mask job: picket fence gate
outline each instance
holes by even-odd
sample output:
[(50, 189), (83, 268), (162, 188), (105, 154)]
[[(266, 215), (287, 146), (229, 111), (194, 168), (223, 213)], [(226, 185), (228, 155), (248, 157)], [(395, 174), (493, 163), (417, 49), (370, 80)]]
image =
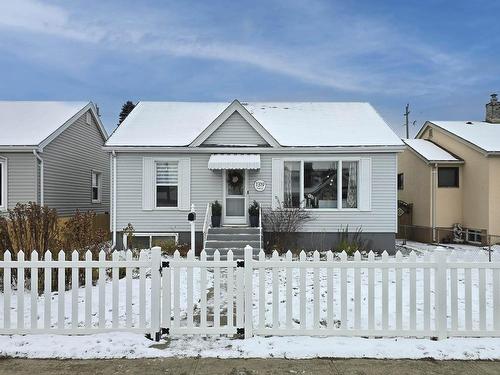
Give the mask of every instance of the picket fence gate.
[[(21, 251), (14, 262), (8, 252), (0, 263), (4, 286), (1, 334), (49, 333), (82, 334), (121, 330), (145, 333), (158, 340), (162, 334), (177, 335), (262, 335), (357, 336), (368, 337), (495, 337), (500, 336), (500, 262), (477, 261), (471, 262), (456, 261), (453, 255), (449, 261), (446, 252), (436, 250), (433, 256), (417, 257), (413, 252), (408, 258), (399, 253), (390, 258), (385, 252), (380, 259), (371, 252), (363, 259), (358, 251), (351, 260), (342, 252), (337, 260), (332, 251), (321, 257), (317, 251), (308, 259), (303, 251), (296, 260), (289, 251), (283, 258), (275, 251), (270, 259), (262, 252), (254, 260), (251, 246), (246, 246), (244, 259), (234, 259), (231, 251), (223, 261), (218, 251), (209, 260), (204, 250), (198, 259), (191, 251), (182, 259), (177, 251), (172, 258), (162, 259), (160, 247), (153, 247), (150, 252), (141, 251), (139, 259), (133, 259), (130, 251), (122, 258), (119, 252), (114, 252), (109, 261), (103, 251), (95, 261), (89, 251), (84, 260), (78, 260), (78, 253), (74, 252), (71, 260), (66, 260), (63, 251), (55, 261), (48, 252), (42, 261), (34, 251), (29, 261)], [(39, 270), (44, 272), (43, 295), (38, 294)], [(57, 297), (51, 290), (52, 277), (57, 273)], [(28, 294), (24, 288), (27, 269), (31, 278)], [(66, 279), (71, 276), (71, 288), (65, 292)], [(94, 270), (98, 271), (96, 287), (92, 286)], [(57, 314), (52, 314), (53, 305), (57, 306)], [(17, 284), (17, 292), (12, 290), (11, 284)], [(125, 270), (125, 276), (120, 278), (120, 270)], [(138, 272), (138, 278), (133, 278), (133, 272)], [(66, 297), (72, 302), (66, 307)]]

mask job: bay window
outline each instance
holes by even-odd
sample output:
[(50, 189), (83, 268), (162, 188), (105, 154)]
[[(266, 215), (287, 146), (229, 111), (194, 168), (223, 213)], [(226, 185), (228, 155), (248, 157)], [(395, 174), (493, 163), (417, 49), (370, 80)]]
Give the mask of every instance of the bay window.
[(303, 207), (307, 209), (353, 209), (358, 208), (359, 172), (359, 160), (313, 160), (289, 161), (285, 160), (283, 164), (284, 169), (283, 182), (283, 207), (288, 208), (294, 208)]
[(178, 162), (163, 162), (158, 161), (156, 164), (156, 208), (167, 207), (177, 207), (178, 203)]

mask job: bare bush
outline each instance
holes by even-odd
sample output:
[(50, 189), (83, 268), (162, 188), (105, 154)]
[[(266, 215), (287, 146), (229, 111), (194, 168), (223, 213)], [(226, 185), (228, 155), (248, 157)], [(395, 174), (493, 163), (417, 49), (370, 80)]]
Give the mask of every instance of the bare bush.
[(56, 210), (40, 206), (30, 201), (27, 205), (18, 203), (14, 208), (8, 210), (8, 219), (4, 218), (0, 221), (0, 244), (2, 253), (6, 250), (11, 250), (15, 256), (21, 250), (25, 251), (26, 256), (30, 256), (32, 251), (36, 250), (40, 253), (44, 253), (50, 249), (55, 249), (59, 247), (59, 237), (58, 218)]
[(275, 209), (269, 208), (263, 210), (263, 226), (264, 231), (268, 237), (266, 243), (268, 249), (275, 249), (281, 252), (287, 251), (289, 249), (294, 249), (295, 246), (293, 233), (298, 232), (306, 222), (312, 220), (312, 215), (302, 207), (296, 208), (285, 208), (280, 201), (277, 201), (279, 206)]

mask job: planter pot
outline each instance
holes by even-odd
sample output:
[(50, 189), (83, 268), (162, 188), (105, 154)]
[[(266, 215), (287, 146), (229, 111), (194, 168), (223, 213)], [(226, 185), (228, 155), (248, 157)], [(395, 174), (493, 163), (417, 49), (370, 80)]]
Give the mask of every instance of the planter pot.
[(250, 223), (251, 227), (258, 227), (259, 223), (259, 217), (257, 216), (249, 216)]
[(221, 216), (212, 216), (211, 219), (212, 227), (220, 227), (221, 221)]

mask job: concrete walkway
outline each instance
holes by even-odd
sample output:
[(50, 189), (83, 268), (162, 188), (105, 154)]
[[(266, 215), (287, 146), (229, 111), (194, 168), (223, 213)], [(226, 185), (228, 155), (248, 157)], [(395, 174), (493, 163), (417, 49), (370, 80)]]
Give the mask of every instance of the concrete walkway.
[(189, 375), (193, 374), (240, 375), (281, 374), (322, 374), (345, 375), (350, 374), (391, 375), (436, 374), (449, 375), (469, 374), (473, 375), (492, 374), (500, 374), (500, 362), (478, 361), (451, 361), (411, 360), (327, 359), (295, 360), (273, 359), (223, 359), (181, 358), (183, 359), (91, 360), (42, 360), (20, 359), (0, 359), (0, 375), (15, 374), (39, 375), (46, 374), (56, 375), (63, 374), (103, 374), (108, 375), (115, 374), (162, 374)]

